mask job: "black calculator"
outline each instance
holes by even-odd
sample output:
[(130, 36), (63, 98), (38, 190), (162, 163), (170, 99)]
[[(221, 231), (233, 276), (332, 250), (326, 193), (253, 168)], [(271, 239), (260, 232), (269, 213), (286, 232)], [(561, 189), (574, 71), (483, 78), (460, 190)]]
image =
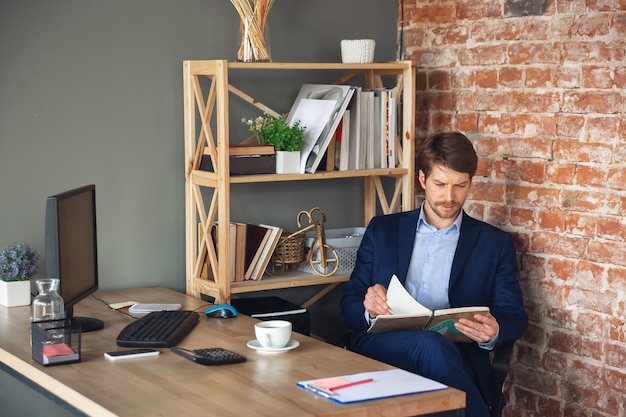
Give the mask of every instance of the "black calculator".
[(221, 365), (245, 362), (246, 358), (238, 353), (219, 347), (205, 348), (201, 349), (189, 350), (181, 348), (173, 347), (172, 346), (171, 351), (185, 358), (197, 363), (204, 365)]

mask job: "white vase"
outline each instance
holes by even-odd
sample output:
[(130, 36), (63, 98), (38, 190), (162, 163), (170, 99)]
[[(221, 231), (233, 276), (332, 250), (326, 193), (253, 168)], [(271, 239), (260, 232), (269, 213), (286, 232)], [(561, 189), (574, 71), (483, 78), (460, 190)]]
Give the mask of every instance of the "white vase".
[(8, 282), (0, 280), (0, 305), (7, 307), (12, 307), (30, 305), (31, 301), (31, 286), (29, 280), (23, 281), (12, 281)]
[(276, 151), (276, 174), (290, 174), (299, 173), (300, 163), (300, 151)]

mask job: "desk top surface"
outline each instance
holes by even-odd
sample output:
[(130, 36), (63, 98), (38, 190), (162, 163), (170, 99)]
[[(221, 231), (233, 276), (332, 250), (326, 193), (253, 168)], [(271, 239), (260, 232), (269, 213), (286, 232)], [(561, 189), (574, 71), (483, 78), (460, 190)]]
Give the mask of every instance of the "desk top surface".
[(97, 292), (94, 297), (87, 298), (75, 307), (75, 315), (97, 317), (105, 322), (104, 330), (82, 334), (81, 363), (44, 367), (32, 360), (29, 342), (29, 307), (0, 308), (0, 360), (26, 377), (88, 414), (100, 416), (175, 416), (179, 417), (218, 416), (343, 416), (399, 416), (418, 415), (462, 408), (465, 404), (464, 393), (453, 389), (345, 405), (337, 404), (297, 387), (296, 381), (393, 368), (385, 364), (297, 333), (292, 336), (301, 343), (296, 349), (281, 353), (264, 353), (248, 348), (247, 342), (254, 339), (254, 324), (258, 320), (242, 315), (229, 319), (209, 319), (201, 315), (199, 325), (177, 346), (191, 349), (218, 346), (243, 354), (248, 359), (245, 363), (210, 367), (196, 364), (163, 348), (158, 356), (110, 362), (103, 357), (104, 352), (124, 349), (117, 346), (115, 340), (120, 330), (135, 319), (103, 305), (133, 300), (148, 303), (181, 303), (184, 309), (203, 311), (207, 302), (161, 287), (140, 288)]

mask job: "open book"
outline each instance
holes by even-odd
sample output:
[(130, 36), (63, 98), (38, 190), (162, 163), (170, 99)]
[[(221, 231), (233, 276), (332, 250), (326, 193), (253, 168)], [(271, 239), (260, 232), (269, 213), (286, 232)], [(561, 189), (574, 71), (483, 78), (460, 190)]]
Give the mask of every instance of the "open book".
[(382, 332), (405, 329), (420, 329), (436, 331), (454, 342), (471, 342), (473, 341), (461, 333), (453, 325), (462, 317), (473, 319), (474, 313), (486, 313), (490, 310), (487, 306), (471, 307), (464, 307), (434, 310), (427, 308), (412, 297), (394, 274), (387, 290), (387, 301), (392, 315), (380, 315), (375, 318), (369, 328), (367, 332)]

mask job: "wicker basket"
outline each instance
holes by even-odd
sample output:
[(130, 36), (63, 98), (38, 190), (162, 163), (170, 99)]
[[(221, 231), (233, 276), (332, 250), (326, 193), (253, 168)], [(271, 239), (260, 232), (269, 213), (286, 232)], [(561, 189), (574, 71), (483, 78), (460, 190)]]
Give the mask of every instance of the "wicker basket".
[(271, 260), (273, 265), (298, 264), (304, 259), (305, 237), (304, 233), (291, 236), (291, 232), (283, 232), (280, 238)]

